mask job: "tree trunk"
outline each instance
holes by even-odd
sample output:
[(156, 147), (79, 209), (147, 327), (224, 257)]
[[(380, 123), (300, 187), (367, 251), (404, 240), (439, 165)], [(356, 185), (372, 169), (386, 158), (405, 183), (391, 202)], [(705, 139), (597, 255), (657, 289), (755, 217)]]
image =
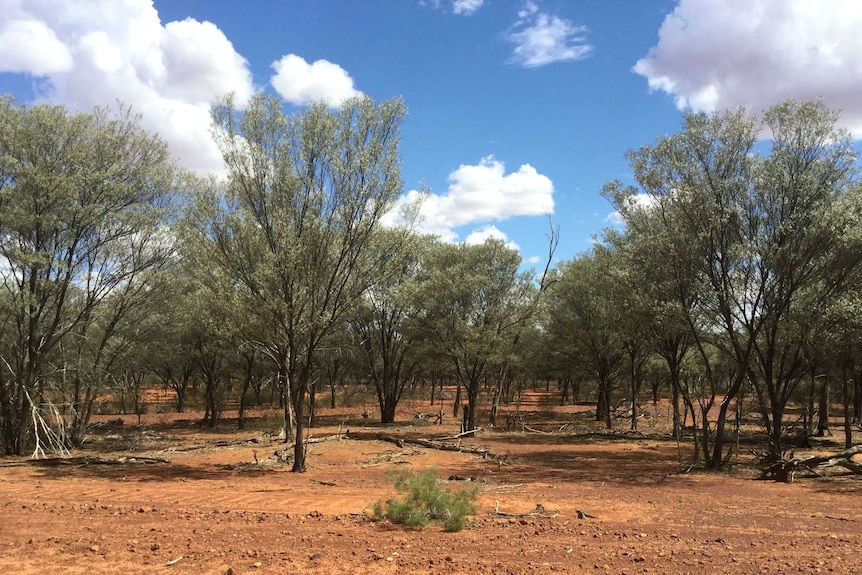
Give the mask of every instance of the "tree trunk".
[(291, 384), (288, 373), (289, 373), (286, 356), (279, 359), (278, 372), (278, 388), (280, 388), (281, 403), (283, 408), (284, 430), (285, 434), (284, 441), (287, 444), (294, 440), (294, 426), (295, 422), (293, 406), (291, 395)]
[(710, 468), (717, 471), (722, 471), (724, 463), (724, 454), (725, 432), (727, 417), (727, 413), (730, 401), (736, 394), (735, 392), (731, 395), (729, 394), (722, 402), (720, 406), (718, 419), (716, 423), (715, 439), (713, 445), (712, 454), (712, 458), (709, 464)]
[(610, 402), (610, 383), (605, 379), (600, 379), (599, 384), (598, 396), (596, 414), (596, 421), (604, 421), (607, 429), (612, 429), (612, 424)]
[(697, 414), (695, 410), (693, 402), (687, 394), (682, 394), (683, 401), (685, 407), (680, 427), (678, 440), (682, 438), (685, 425), (686, 413), (691, 413), (693, 432), (693, 461), (698, 462), (700, 459), (700, 443), (698, 431), (698, 421)]
[(675, 439), (681, 439), (682, 435), (680, 412), (680, 387), (678, 374), (674, 377), (672, 374), (671, 383), (672, 420), (673, 429), (672, 436)]
[(381, 424), (389, 424), (394, 423), (398, 401), (398, 390), (399, 382), (390, 382), (392, 383), (383, 382), (383, 386), (390, 385), (390, 393), (380, 393), (378, 394), (381, 413)]
[(596, 412), (595, 421), (603, 421), (605, 417), (605, 413), (609, 410), (608, 400), (605, 392), (605, 388), (602, 384), (602, 382), (599, 382), (598, 389), (598, 395), (596, 403)]
[(842, 367), (842, 397), (844, 421), (845, 443), (845, 448), (848, 449), (853, 446), (852, 439), (852, 420), (850, 406), (850, 399), (849, 394), (850, 386), (848, 374), (848, 369), (846, 361)]
[(489, 423), (492, 427), (496, 427), (498, 408), (501, 394), (504, 386), (504, 382), (508, 377), (508, 362), (505, 362), (499, 378), (494, 389), (492, 400), (491, 413), (490, 411)]
[(774, 401), (771, 409), (772, 417), (772, 423), (770, 441), (770, 447), (769, 454), (777, 460), (782, 457), (783, 443), (782, 433), (783, 415), (784, 406), (778, 404), (778, 401)]
[(291, 471), (297, 473), (304, 473), (306, 470), (306, 447), (304, 439), (306, 426), (304, 414), (304, 402), (308, 386), (308, 381), (305, 374), (299, 375), (289, 375), (289, 386), (291, 390), (291, 402), (293, 407), (295, 426), (294, 461), (293, 466)]
[(250, 387), (252, 377), (249, 373), (244, 378), (240, 393), (238, 409), (238, 429), (243, 430), (245, 427), (245, 412), (247, 393)]
[(466, 431), (476, 429), (476, 410), (481, 384), (479, 380), (473, 382), (470, 382), (467, 388), (467, 412), (465, 420), (467, 429), (463, 430)]
[(858, 425), (862, 423), (862, 370), (856, 373), (858, 374), (854, 381), (853, 405), (853, 423)]
[(829, 391), (830, 379), (828, 373), (823, 379), (819, 392), (818, 422), (817, 433), (817, 437), (821, 437), (832, 434), (829, 425), (829, 401), (830, 403)]
[(567, 376), (560, 379), (561, 387), (561, 393), (560, 406), (564, 406), (568, 398), (570, 385), (570, 380)]
[(317, 386), (318, 380), (317, 379), (308, 386), (308, 392), (309, 398), (308, 405), (309, 409), (308, 414), (308, 419), (311, 425), (314, 425), (315, 417), (316, 400), (316, 396)]
[(814, 419), (815, 407), (816, 385), (816, 376), (813, 368), (809, 372), (810, 383), (806, 401), (804, 424), (806, 434), (809, 436), (814, 433)]

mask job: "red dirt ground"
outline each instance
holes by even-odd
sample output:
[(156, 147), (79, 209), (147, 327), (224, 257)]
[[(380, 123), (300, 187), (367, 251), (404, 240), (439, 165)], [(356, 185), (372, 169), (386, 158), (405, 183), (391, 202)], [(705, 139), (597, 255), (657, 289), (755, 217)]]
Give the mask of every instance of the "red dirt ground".
[[(802, 479), (790, 485), (758, 480), (747, 456), (733, 473), (723, 475), (681, 470), (677, 445), (660, 437), (573, 435), (555, 424), (550, 433), (484, 431), (463, 444), (482, 445), (509, 458), (503, 463), (469, 455), (374, 441), (335, 440), (311, 444), (307, 474), (294, 474), (272, 457), (280, 443), (260, 431), (205, 431), (189, 415), (152, 414), (137, 429), (131, 416), (123, 426), (101, 428), (81, 454), (117, 459), (122, 456), (164, 458), (170, 462), (40, 466), (13, 459), (0, 460), (0, 564), (1, 572), (28, 575), (51, 573), (279, 574), (286, 573), (350, 574), (611, 573), (619, 574), (862, 573), (862, 481), (852, 478)], [(471, 526), (459, 533), (446, 533), (440, 527), (412, 530), (369, 519), (372, 502), (395, 494), (383, 475), (392, 466), (420, 469), (435, 465), (442, 480), (454, 475), (476, 478), (480, 483), (479, 512)], [(438, 427), (412, 417), (416, 409), (398, 413), (401, 424), (384, 428), (386, 433), (405, 437), (439, 437), (456, 431), (453, 423)], [(339, 422), (382, 430), (346, 410), (322, 410), (324, 425), (313, 431), (318, 438), (337, 431)], [(532, 511), (539, 502), (553, 518), (501, 517), (494, 510), (515, 514)], [(572, 410), (556, 410), (556, 416), (574, 418)], [(578, 509), (596, 517), (578, 520)]]

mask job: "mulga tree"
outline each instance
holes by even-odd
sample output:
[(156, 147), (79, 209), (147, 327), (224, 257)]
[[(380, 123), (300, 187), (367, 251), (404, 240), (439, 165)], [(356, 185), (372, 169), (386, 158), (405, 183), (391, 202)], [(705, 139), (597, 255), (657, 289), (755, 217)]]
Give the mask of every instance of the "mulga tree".
[(636, 323), (644, 329), (644, 338), (651, 349), (665, 363), (671, 395), (673, 436), (679, 439), (681, 431), (682, 414), (680, 410), (682, 389), (680, 375), (683, 364), (694, 343), (691, 329), (698, 329), (700, 322), (695, 314), (698, 290), (694, 289), (693, 282), (697, 281), (693, 271), (684, 266), (675, 264), (664, 257), (667, 241), (658, 213), (649, 206), (630, 203), (626, 212), (629, 223), (624, 232), (608, 232), (604, 238), (618, 253), (624, 264), (627, 283), (635, 301), (639, 303)]
[(152, 319), (151, 337), (148, 343), (146, 360), (150, 373), (154, 374), (162, 384), (165, 390), (171, 390), (176, 398), (175, 411), (180, 414), (186, 409), (189, 396), (198, 375), (197, 366), (194, 355), (194, 344), (193, 337), (198, 317), (195, 311), (195, 289), (191, 278), (186, 271), (187, 265), (172, 266), (160, 291), (161, 296), (156, 305), (149, 307), (149, 315)]
[[(358, 302), (354, 312), (349, 319), (349, 325), (354, 334), (353, 340), (358, 344), (357, 356), (367, 376), (374, 384), (378, 401), (381, 423), (394, 423), (396, 409), (409, 379), (414, 376), (420, 358), (412, 341), (418, 334), (409, 327), (410, 311), (414, 303), (410, 300), (412, 285), (419, 269), (421, 246), (427, 246), (429, 240), (417, 237), (413, 239), (401, 253), (393, 256), (389, 262), (393, 269), (372, 285), (364, 297)], [(381, 237), (388, 233), (401, 233), (386, 231)]]
[[(664, 256), (675, 269), (673, 276), (687, 281), (677, 283), (680, 300), (708, 378), (714, 380), (713, 388), (720, 386), (707, 349), (720, 349), (736, 364), (719, 407), (714, 446), (706, 464), (719, 470), (726, 460), (723, 443), (727, 412), (747, 380), (762, 386), (769, 401), (770, 455), (780, 457), (783, 413), (787, 400), (799, 380), (801, 332), (791, 329), (791, 311), (805, 301), (828, 301), (845, 283), (848, 271), (858, 265), (859, 250), (848, 246), (848, 230), (858, 225), (858, 209), (846, 192), (855, 187), (854, 170), (855, 157), (847, 134), (836, 128), (837, 115), (820, 104), (789, 101), (769, 109), (761, 122), (746, 115), (744, 110), (711, 114), (686, 114), (682, 133), (661, 139), (655, 146), (642, 148), (628, 155), (641, 190), (648, 195), (666, 241)], [(629, 223), (637, 226), (631, 199), (640, 190), (615, 183), (605, 189)], [(764, 128), (772, 137), (772, 153), (762, 157), (755, 152), (755, 143)], [(822, 313), (822, 305), (811, 307), (812, 317)], [(696, 300), (696, 309), (686, 305)]]
[(335, 110), (317, 103), (289, 116), (279, 99), (259, 94), (240, 112), (230, 98), (213, 107), (214, 135), (224, 158), (228, 174), (226, 183), (201, 195), (189, 221), (208, 264), (221, 269), (246, 303), (258, 333), (247, 338), (276, 361), (285, 400), (285, 420), (296, 417), (293, 472), (306, 471), (305, 430), (305, 404), (315, 371), (317, 353), (332, 330), (343, 328), (347, 314), (386, 270), (389, 259), (400, 251), (404, 239), (398, 234), (389, 235), (389, 245), (369, 249), (384, 216), (401, 193), (399, 133), (406, 106), (398, 99), (377, 104), (368, 97), (350, 98)]
[(619, 311), (619, 333), (626, 362), (625, 370), (628, 387), (630, 418), (630, 428), (636, 431), (638, 419), (638, 400), (646, 375), (646, 366), (651, 354), (649, 331), (651, 315), (654, 302), (650, 300), (649, 290), (643, 288), (643, 278), (637, 265), (630, 261), (631, 252), (620, 248), (618, 235), (613, 230), (608, 230), (605, 235), (605, 243), (595, 247), (596, 252), (600, 252), (601, 257), (608, 260), (607, 271), (610, 281), (606, 283), (606, 295), (611, 297)]
[[(37, 440), (34, 420), (52, 398), (45, 388), (58, 367), (50, 362), (61, 342), (93, 348), (133, 305), (135, 299), (147, 294), (148, 269), (161, 265), (168, 254), (161, 231), (166, 223), (178, 175), (164, 143), (139, 127), (138, 118), (124, 107), (116, 111), (99, 108), (90, 113), (69, 114), (62, 106), (16, 106), (9, 97), (0, 99), (0, 290), (6, 318), (0, 339), (0, 440), (3, 454), (21, 454)], [(126, 296), (129, 300), (111, 310), (102, 309)], [(77, 396), (87, 405), (95, 390)], [(81, 404), (72, 407), (80, 414)]]
[(849, 282), (862, 262), (862, 245), (859, 241), (859, 230), (862, 225), (862, 198), (857, 180), (856, 154), (848, 132), (837, 127), (838, 114), (819, 103), (790, 102), (772, 107), (764, 116), (764, 123), (772, 137), (772, 151), (760, 162), (755, 185), (755, 215), (757, 248), (760, 255), (757, 272), (763, 286), (762, 311), (764, 326), (755, 343), (754, 384), (762, 386), (768, 398), (769, 412), (765, 420), (769, 434), (769, 456), (781, 457), (784, 413), (788, 402), (808, 370), (805, 359), (808, 342), (822, 332), (820, 326), (832, 302), (853, 285)]
[(436, 243), (421, 263), (413, 299), (421, 304), (413, 313), (425, 337), (444, 353), (453, 367), (460, 387), (467, 396), (465, 420), (467, 430), (475, 429), (478, 400), (482, 385), (494, 365), (503, 365), (513, 351), (525, 323), (531, 320), (536, 287), (531, 273), (518, 271), (522, 260), (517, 251), (508, 247), (501, 240), (490, 239), (478, 245)]
[(597, 383), (597, 401), (596, 420), (604, 422), (608, 429), (612, 427), (612, 397), (613, 385), (623, 369), (624, 361), (623, 335), (620, 327), (622, 311), (614, 294), (616, 290), (611, 269), (612, 259), (608, 250), (599, 247), (591, 253), (585, 254), (559, 265), (559, 278), (549, 293), (549, 322), (546, 328), (561, 356), (571, 365), (578, 365)]
[[(167, 259), (161, 259), (161, 263), (138, 273), (149, 277), (135, 278), (114, 290), (88, 319), (59, 343), (56, 365), (63, 378), (54, 382), (56, 394), (62, 398), (67, 441), (70, 445), (78, 447), (83, 443), (93, 410), (107, 388), (116, 388), (119, 382), (134, 382), (131, 386), (119, 385), (124, 392), (131, 389), (135, 394), (131, 397), (136, 413), (140, 415), (141, 401), (140, 394), (142, 381), (149, 372), (149, 357), (160, 328), (157, 317), (152, 312), (157, 306), (164, 305), (163, 292), (165, 286)], [(166, 234), (159, 248), (172, 250), (173, 242)]]
[[(725, 461), (724, 432), (728, 410), (745, 382), (762, 322), (757, 307), (759, 288), (755, 275), (758, 257), (747, 241), (745, 215), (751, 213), (753, 176), (755, 172), (753, 148), (757, 140), (758, 126), (741, 111), (712, 114), (686, 114), (682, 133), (660, 139), (657, 144), (628, 154), (636, 179), (653, 204), (665, 241), (664, 258), (673, 268), (678, 296), (711, 389), (724, 389), (714, 436), (716, 441), (706, 459), (709, 467), (720, 469)], [(631, 200), (640, 190), (615, 183), (604, 188), (627, 222), (638, 223), (629, 216), (638, 203)], [(733, 358), (736, 368), (728, 386), (711, 361), (713, 346), (720, 343)], [(697, 300), (697, 312), (684, 304)], [(688, 282), (693, 274), (698, 281)]]

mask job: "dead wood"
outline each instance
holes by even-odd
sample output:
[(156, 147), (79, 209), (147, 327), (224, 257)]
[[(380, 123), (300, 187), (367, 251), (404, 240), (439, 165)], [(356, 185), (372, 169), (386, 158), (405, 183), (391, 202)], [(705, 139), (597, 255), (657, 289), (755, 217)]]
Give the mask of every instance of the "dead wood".
[(558, 510), (548, 512), (541, 503), (537, 503), (536, 508), (526, 513), (516, 513), (504, 512), (499, 510), (499, 502), (495, 499), (495, 504), (494, 515), (500, 517), (523, 518), (554, 518), (560, 515)]
[(483, 429), (480, 427), (453, 435), (442, 437), (437, 440), (442, 441), (463, 438), (461, 437), (472, 436)]
[(381, 433), (365, 432), (356, 432), (348, 431), (345, 435), (345, 439), (372, 441), (382, 441), (392, 443), (402, 448), (406, 445), (416, 445), (431, 449), (478, 455), (486, 459), (499, 460), (505, 460), (507, 456), (503, 456), (492, 453), (487, 447), (479, 446), (466, 445), (459, 443), (448, 443), (440, 440), (400, 438)]
[(805, 470), (815, 476), (822, 477), (824, 470), (835, 467), (841, 467), (856, 475), (862, 475), (862, 464), (851, 460), (855, 455), (862, 454), (862, 445), (858, 445), (837, 453), (818, 456), (794, 457), (788, 460), (783, 459), (772, 463), (761, 471), (760, 479), (769, 479), (783, 482), (792, 483), (798, 471)]
[(545, 435), (552, 435), (553, 433), (554, 432), (549, 432), (536, 429), (526, 425), (523, 425), (523, 429), (532, 433), (540, 434)]
[(312, 483), (314, 483), (325, 486), (336, 486), (338, 485), (334, 482), (311, 479), (309, 481)]

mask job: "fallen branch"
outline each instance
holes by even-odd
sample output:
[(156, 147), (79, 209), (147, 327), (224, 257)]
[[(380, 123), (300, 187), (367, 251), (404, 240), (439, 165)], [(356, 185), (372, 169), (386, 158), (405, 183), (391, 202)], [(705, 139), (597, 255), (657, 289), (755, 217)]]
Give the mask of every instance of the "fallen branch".
[(478, 455), (486, 459), (499, 460), (505, 460), (508, 456), (502, 456), (492, 453), (487, 447), (465, 445), (445, 442), (436, 440), (420, 439), (399, 438), (381, 433), (372, 433), (354, 432), (348, 431), (345, 435), (345, 439), (358, 440), (374, 440), (392, 443), (402, 448), (406, 445), (416, 445), (432, 449)]
[(445, 440), (458, 439), (466, 436), (470, 436), (475, 434), (483, 429), (480, 427), (453, 435), (439, 438), (439, 440)]
[(851, 460), (855, 455), (862, 454), (862, 445), (858, 445), (838, 453), (819, 456), (795, 457), (788, 460), (782, 460), (772, 463), (762, 470), (759, 478), (791, 483), (795, 480), (796, 473), (802, 469), (806, 470), (816, 476), (824, 476), (821, 470), (838, 466), (846, 469), (856, 475), (862, 475), (862, 464)]
[(325, 486), (337, 486), (335, 482), (328, 481), (324, 481), (312, 479), (309, 479), (310, 482)]
[(556, 510), (549, 513), (547, 512), (541, 503), (537, 503), (536, 508), (529, 512), (525, 513), (516, 513), (504, 512), (499, 510), (499, 502), (495, 499), (495, 504), (494, 515), (500, 517), (523, 518), (531, 517), (532, 518), (554, 518), (560, 515), (559, 511)]

